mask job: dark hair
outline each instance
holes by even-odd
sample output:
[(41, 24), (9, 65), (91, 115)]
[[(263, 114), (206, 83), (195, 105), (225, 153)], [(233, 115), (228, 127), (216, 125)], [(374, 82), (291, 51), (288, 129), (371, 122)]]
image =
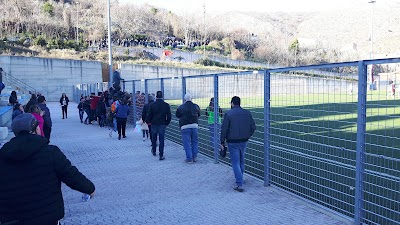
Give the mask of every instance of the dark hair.
[(37, 99), (38, 103), (43, 103), (45, 101), (45, 97), (41, 95), (41, 97), (40, 95)]
[(236, 96), (234, 96), (233, 98), (232, 96), (231, 103), (232, 103), (237, 106), (240, 106), (241, 101), (240, 97)]
[(163, 98), (163, 94), (162, 91), (157, 91), (156, 96), (156, 98)]
[(210, 100), (209, 106), (212, 107), (214, 107), (214, 98), (213, 96)]
[(37, 98), (36, 94), (31, 94), (31, 99), (36, 100)]
[(17, 91), (13, 91), (12, 90), (11, 95), (15, 95), (16, 96), (17, 95), (16, 92)]
[(29, 113), (33, 113), (34, 112), (38, 114), (40, 114), (42, 110), (36, 105), (31, 105), (28, 111)]
[(16, 105), (15, 103), (13, 110), (19, 110), (19, 108), (21, 105), (22, 104), (18, 103)]

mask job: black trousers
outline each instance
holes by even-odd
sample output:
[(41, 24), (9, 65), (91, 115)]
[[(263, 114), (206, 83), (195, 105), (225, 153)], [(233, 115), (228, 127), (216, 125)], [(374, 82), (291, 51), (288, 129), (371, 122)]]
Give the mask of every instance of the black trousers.
[(118, 133), (120, 137), (122, 132), (122, 136), (127, 136), (125, 135), (126, 127), (127, 118), (124, 118), (116, 117), (117, 125)]
[(50, 137), (52, 128), (50, 127), (44, 126), (43, 129), (44, 135), (50, 142)]
[(67, 105), (63, 105), (62, 108), (62, 115), (64, 119), (64, 115), (65, 113), (65, 118), (67, 118), (67, 110), (68, 106)]

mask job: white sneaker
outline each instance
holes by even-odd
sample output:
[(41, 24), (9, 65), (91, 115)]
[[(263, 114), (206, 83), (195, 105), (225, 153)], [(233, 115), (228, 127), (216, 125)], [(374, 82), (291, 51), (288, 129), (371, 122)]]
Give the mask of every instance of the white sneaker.
[(143, 138), (143, 141), (147, 140), (145, 139), (147, 138)]

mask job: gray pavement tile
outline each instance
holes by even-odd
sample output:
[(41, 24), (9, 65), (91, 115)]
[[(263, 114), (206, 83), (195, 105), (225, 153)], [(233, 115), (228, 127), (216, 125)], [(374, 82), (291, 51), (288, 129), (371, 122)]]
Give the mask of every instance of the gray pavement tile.
[(96, 186), (96, 196), (87, 202), (81, 202), (81, 194), (63, 185), (63, 195), (65, 203), (65, 217), (62, 223), (66, 225), (99, 224), (204, 224), (235, 224), (244, 223), (249, 225), (256, 224), (270, 225), (281, 224), (316, 224), (333, 225), (350, 224), (348, 221), (311, 204), (289, 195), (276, 187), (264, 187), (262, 182), (246, 175), (245, 193), (234, 192), (231, 187), (234, 182), (234, 177), (231, 168), (223, 164), (214, 164), (212, 160), (205, 156), (199, 155), (199, 162), (191, 165), (184, 163), (185, 156), (182, 146), (166, 141), (165, 152), (166, 160), (162, 161), (151, 155), (149, 141), (143, 142), (140, 134), (134, 132), (132, 126), (128, 127), (126, 139), (118, 140), (115, 134), (110, 139), (108, 128), (101, 128), (97, 125), (85, 125), (80, 123), (75, 103), (70, 103), (68, 119), (61, 119), (61, 109), (58, 103), (48, 103), (53, 121), (53, 127), (51, 143), (58, 146), (81, 172), (94, 182)]

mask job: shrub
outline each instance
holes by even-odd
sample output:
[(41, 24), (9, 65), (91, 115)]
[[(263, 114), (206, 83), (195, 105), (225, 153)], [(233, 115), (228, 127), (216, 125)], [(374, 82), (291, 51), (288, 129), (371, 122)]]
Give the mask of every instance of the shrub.
[(54, 8), (52, 4), (48, 2), (44, 3), (44, 4), (42, 8), (43, 12), (48, 14), (50, 16), (54, 16)]
[(34, 40), (33, 43), (33, 44), (39, 46), (43, 47), (47, 45), (47, 43), (45, 39), (42, 35), (37, 36)]

